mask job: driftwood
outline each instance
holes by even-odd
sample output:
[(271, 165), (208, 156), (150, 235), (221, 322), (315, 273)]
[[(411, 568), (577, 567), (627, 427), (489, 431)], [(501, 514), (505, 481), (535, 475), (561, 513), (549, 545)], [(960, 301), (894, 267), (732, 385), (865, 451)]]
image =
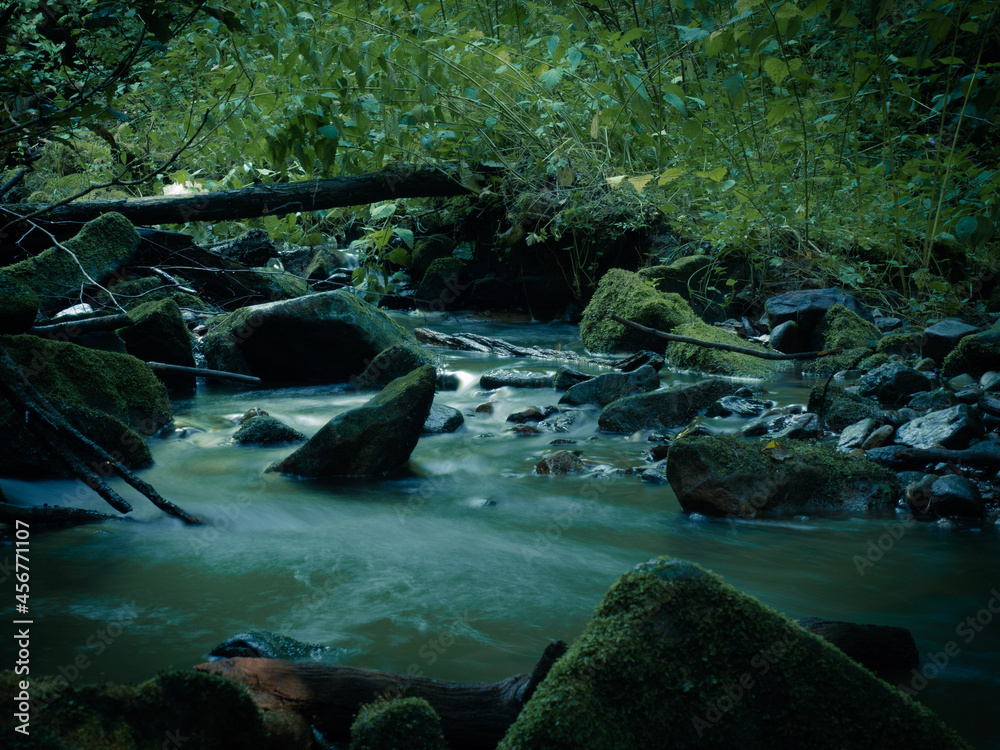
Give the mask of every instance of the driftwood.
[(459, 350), (484, 352), (502, 357), (529, 357), (574, 362), (590, 363), (601, 366), (613, 366), (612, 360), (583, 356), (571, 351), (547, 349), (536, 347), (522, 347), (497, 338), (493, 338), (471, 333), (448, 334), (425, 328), (416, 328), (413, 333), (419, 341), (427, 345), (438, 346)]
[(114, 520), (122, 520), (122, 517), (79, 508), (44, 505), (40, 506), (19, 506), (0, 501), (0, 523), (13, 524), (18, 520), (30, 523), (33, 528), (37, 526), (52, 526), (56, 527), (77, 525)]
[(888, 446), (866, 451), (866, 457), (896, 471), (922, 468), (928, 464), (937, 463), (945, 463), (968, 466), (1000, 467), (1000, 452), (970, 449), (958, 450), (935, 448), (924, 449), (900, 446)]
[(105, 482), (90, 466), (104, 466), (146, 497), (161, 510), (189, 524), (201, 524), (200, 520), (159, 495), (151, 485), (140, 479), (104, 449), (76, 430), (21, 373), (17, 365), (6, 351), (0, 346), (0, 394), (6, 398), (17, 412), (25, 414), (27, 427), (49, 453), (65, 463), (74, 475), (90, 487), (113, 507), (123, 513), (131, 512), (132, 507)]
[[(108, 212), (118, 212), (135, 224), (175, 224), (198, 221), (214, 222), (367, 204), (390, 199), (457, 196), (470, 193), (468, 175), (464, 181), (458, 168), (429, 169), (400, 166), (378, 172), (348, 177), (284, 183), (256, 184), (239, 189), (197, 194), (75, 201), (52, 209), (44, 214), (44, 221), (34, 220), (40, 224), (51, 222), (86, 222)], [(15, 214), (26, 215), (43, 206), (7, 206)], [(16, 219), (6, 229), (9, 237), (19, 234)]]
[(794, 354), (786, 354), (774, 352), (761, 351), (745, 347), (706, 341), (690, 337), (666, 333), (628, 320), (616, 315), (610, 315), (611, 319), (619, 323), (652, 335), (660, 337), (668, 341), (687, 344), (737, 353), (769, 360), (789, 360), (812, 359), (839, 353), (843, 350), (839, 348), (822, 351), (817, 351)]
[[(195, 670), (217, 674), (245, 688), (266, 717), (294, 714), (310, 722), (330, 742), (345, 742), (349, 737), (350, 726), (360, 707), (381, 697), (421, 697), (429, 702), (441, 718), (443, 732), (451, 750), (479, 750), (496, 746), (552, 665), (566, 651), (566, 644), (560, 641), (550, 645), (532, 674), (518, 674), (496, 682), (467, 683), (439, 680), (428, 677), (317, 663), (239, 657), (200, 664)], [(288, 718), (284, 718), (274, 723), (288, 725)]]
[(114, 330), (133, 325), (134, 321), (125, 315), (109, 315), (36, 326), (30, 329), (29, 333), (41, 336), (57, 336), (62, 335), (70, 337), (92, 332)]
[(245, 383), (254, 384), (258, 384), (262, 381), (258, 377), (235, 373), (202, 368), (196, 368), (172, 364), (156, 362), (148, 362), (144, 363), (153, 371), (163, 371), (187, 374), (211, 379), (228, 380)]

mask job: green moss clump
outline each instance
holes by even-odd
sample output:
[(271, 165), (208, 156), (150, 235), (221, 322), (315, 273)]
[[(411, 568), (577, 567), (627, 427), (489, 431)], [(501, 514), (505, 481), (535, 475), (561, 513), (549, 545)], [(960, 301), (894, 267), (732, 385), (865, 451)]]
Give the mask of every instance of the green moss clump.
[(429, 267), (435, 260), (452, 257), (455, 246), (455, 242), (446, 235), (438, 234), (424, 237), (416, 241), (411, 257), (410, 268), (412, 276), (417, 281), (422, 280)]
[(884, 353), (888, 355), (899, 354), (897, 355), (908, 356), (921, 352), (921, 335), (917, 333), (896, 332), (884, 335), (879, 341), (876, 347), (877, 353)]
[(952, 749), (969, 747), (927, 709), (850, 660), (842, 652), (754, 598), (727, 585), (721, 578), (689, 562), (661, 558), (643, 564), (619, 578), (596, 608), (582, 635), (553, 667), (502, 740), (498, 750), (604, 750), (614, 748), (730, 749), (735, 748), (807, 748), (831, 750), (849, 747), (906, 750), (917, 747)]
[(820, 414), (831, 429), (838, 431), (865, 418), (878, 418), (882, 412), (877, 404), (863, 397), (849, 392), (838, 386), (831, 384), (814, 386), (810, 391), (807, 408), (809, 412)]
[(630, 352), (646, 349), (662, 353), (665, 348), (665, 340), (620, 324), (610, 319), (612, 314), (668, 334), (679, 326), (699, 320), (689, 305), (679, 294), (660, 294), (639, 275), (622, 269), (611, 269), (602, 278), (582, 317), (580, 325), (581, 336), (586, 347), (593, 352)]
[(424, 698), (409, 697), (392, 700), (382, 700), (362, 706), (351, 727), (351, 739), (350, 750), (447, 750), (448, 746), (443, 735), (440, 718), (433, 708)]
[(26, 331), (33, 325), (39, 311), (39, 300), (37, 295), (30, 286), (22, 281), (12, 277), (0, 270), (0, 334), (17, 333), (22, 333)]
[(861, 361), (872, 354), (881, 335), (876, 326), (862, 318), (842, 305), (832, 305), (825, 313), (813, 332), (811, 343), (814, 350), (844, 349), (841, 353), (815, 359), (804, 363), (804, 369), (809, 372), (819, 374), (830, 374), (840, 371), (856, 368)]
[(441, 257), (431, 262), (415, 292), (416, 300), (420, 306), (433, 310), (458, 309), (463, 303), (469, 280), (467, 264), (462, 260), (452, 257)]
[[(127, 315), (134, 323), (117, 331), (125, 345), (127, 353), (143, 361), (153, 361), (195, 368), (192, 338), (183, 319), (179, 306), (172, 298), (144, 303), (133, 308)], [(171, 372), (156, 373), (170, 387), (194, 387), (194, 376)]]
[(889, 362), (889, 355), (884, 353), (878, 352), (860, 361), (856, 366), (857, 370), (869, 371)]
[[(170, 746), (201, 748), (245, 747), (277, 750), (278, 744), (266, 731), (260, 713), (247, 694), (218, 676), (197, 672), (173, 672), (138, 685), (68, 686), (62, 677), (32, 677), (31, 692), (34, 706), (29, 737), (24, 737), (11, 729), (12, 715), (7, 711), (0, 719), (0, 724), (12, 748), (45, 748), (51, 750), (152, 750)], [(0, 695), (6, 704), (12, 705), (18, 689), (18, 678), (11, 672), (0, 673)]]
[(283, 300), (292, 299), (310, 294), (312, 290), (311, 286), (304, 280), (290, 273), (265, 267), (252, 269), (253, 273), (241, 275), (241, 281), (249, 288), (271, 300)]
[(941, 372), (942, 378), (949, 379), (963, 373), (967, 373), (975, 378), (979, 378), (987, 371), (1000, 369), (1000, 328), (995, 327), (984, 332), (963, 337), (956, 346), (945, 358), (942, 364)]
[(435, 359), (432, 354), (418, 345), (408, 344), (402, 344), (387, 348), (378, 354), (371, 362), (362, 374), (354, 380), (354, 386), (358, 388), (383, 387), (392, 381), (426, 364), (434, 364)]
[[(165, 299), (173, 299), (179, 307), (200, 311), (210, 312), (212, 308), (208, 303), (194, 295), (179, 291), (176, 286), (166, 283), (160, 278), (153, 276), (148, 276), (117, 283), (109, 289), (117, 303), (126, 310), (130, 310), (135, 307), (145, 303), (159, 301)], [(102, 291), (97, 297), (98, 301), (107, 305), (111, 305), (111, 297)]]
[[(733, 377), (761, 379), (772, 376), (779, 372), (790, 370), (795, 365), (789, 360), (767, 360), (743, 354), (676, 342), (670, 342), (666, 350), (667, 359), (673, 367)], [(697, 320), (678, 326), (672, 333), (705, 341), (726, 344), (765, 351), (763, 347), (747, 341), (728, 331)]]

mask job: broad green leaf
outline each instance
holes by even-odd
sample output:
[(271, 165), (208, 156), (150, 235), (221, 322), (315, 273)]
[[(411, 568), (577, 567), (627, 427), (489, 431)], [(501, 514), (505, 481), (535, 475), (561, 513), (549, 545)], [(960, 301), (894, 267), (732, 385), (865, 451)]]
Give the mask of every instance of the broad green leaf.
[(653, 175), (648, 174), (642, 176), (629, 178), (629, 183), (636, 189), (637, 193), (641, 194), (645, 186), (653, 179)]
[(340, 133), (336, 126), (328, 124), (320, 127), (316, 129), (317, 134), (334, 141), (339, 141)]
[(670, 168), (664, 172), (659, 176), (658, 183), (661, 186), (682, 176), (685, 174), (684, 170), (677, 168)]
[(683, 135), (692, 140), (698, 138), (702, 133), (703, 127), (701, 122), (696, 117), (691, 117), (684, 121), (682, 128)]
[(687, 110), (683, 100), (675, 94), (670, 92), (663, 92), (663, 99), (672, 107), (682, 115), (687, 115)]
[(389, 261), (405, 267), (409, 265), (410, 261), (410, 254), (404, 249), (400, 247), (395, 247), (386, 257)]
[(370, 218), (371, 221), (377, 221), (388, 218), (394, 214), (397, 207), (395, 202), (389, 202), (373, 208), (371, 209)]
[(710, 36), (711, 32), (701, 28), (676, 25), (675, 26), (679, 33), (680, 41), (684, 43), (696, 42)]
[(414, 234), (412, 230), (403, 228), (395, 228), (394, 231), (395, 235), (401, 239), (407, 246), (412, 249), (414, 245)]
[(695, 172), (696, 176), (704, 179), (708, 179), (714, 182), (721, 182), (729, 170), (725, 167), (717, 167), (716, 169), (709, 171), (701, 171)]
[(818, 15), (824, 11), (828, 5), (828, 0), (815, 0), (811, 3), (802, 11), (802, 16), (807, 19)]
[(540, 77), (541, 83), (551, 90), (555, 88), (561, 80), (564, 72), (562, 68), (557, 67), (551, 68), (541, 74)]
[(776, 85), (780, 85), (782, 81), (789, 73), (789, 65), (783, 61), (773, 57), (767, 57), (763, 63), (763, 68), (766, 74), (773, 80)]

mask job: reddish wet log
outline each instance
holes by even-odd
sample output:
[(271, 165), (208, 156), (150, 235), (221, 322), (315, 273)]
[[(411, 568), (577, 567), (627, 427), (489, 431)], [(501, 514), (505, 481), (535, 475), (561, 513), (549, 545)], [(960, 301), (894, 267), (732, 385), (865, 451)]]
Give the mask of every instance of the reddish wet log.
[(497, 745), (517, 716), (537, 685), (566, 648), (564, 643), (558, 642), (549, 646), (533, 673), (518, 674), (496, 682), (465, 683), (360, 668), (319, 663), (236, 657), (197, 665), (196, 670), (217, 674), (245, 688), (261, 710), (271, 728), (294, 727), (293, 734), (301, 736), (299, 717), (312, 725), (330, 742), (343, 742), (349, 739), (351, 724), (361, 706), (380, 698), (421, 697), (428, 701), (441, 718), (443, 732), (452, 750), (477, 750)]

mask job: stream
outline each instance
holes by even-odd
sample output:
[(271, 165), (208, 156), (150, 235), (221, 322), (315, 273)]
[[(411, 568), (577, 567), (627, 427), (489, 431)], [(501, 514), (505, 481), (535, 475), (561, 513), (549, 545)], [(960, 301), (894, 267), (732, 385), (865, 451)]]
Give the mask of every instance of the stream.
[[(506, 415), (525, 406), (555, 404), (560, 394), (552, 390), (500, 389), (493, 414), (472, 412), (491, 397), (478, 386), (480, 374), (497, 366), (552, 372), (561, 362), (502, 359), (475, 353), (439, 350), (446, 369), (462, 379), (459, 391), (437, 393), (436, 401), (462, 409), (467, 422), (456, 433), (421, 437), (406, 473), (388, 478), (329, 482), (295, 480), (261, 470), (293, 449), (228, 446), (238, 416), (255, 405), (309, 436), (339, 412), (358, 406), (373, 395), (340, 385), (272, 390), (201, 384), (193, 397), (175, 403), (175, 434), (149, 441), (156, 464), (140, 474), (165, 497), (215, 524), (190, 528), (156, 510), (122, 484), (115, 487), (135, 504), (137, 522), (113, 522), (31, 534), (32, 675), (66, 673), (80, 653), (89, 656), (79, 682), (144, 681), (161, 670), (190, 668), (227, 637), (248, 629), (274, 630), (306, 642), (331, 646), (321, 658), (350, 665), (466, 681), (493, 680), (531, 669), (550, 639), (574, 640), (613, 580), (636, 564), (663, 554), (695, 561), (790, 617), (810, 616), (907, 627), (917, 640), (922, 666), (954, 640), (959, 650), (917, 696), (977, 748), (1000, 747), (995, 719), (1000, 693), (1000, 620), (973, 629), (963, 623), (986, 607), (1000, 585), (997, 529), (960, 530), (940, 524), (900, 524), (896, 518), (795, 518), (737, 522), (685, 515), (668, 485), (644, 483), (639, 477), (536, 476), (533, 465), (556, 438), (577, 440), (583, 458), (622, 468), (643, 465), (646, 436), (597, 435), (598, 408), (584, 408), (568, 432), (519, 437), (509, 432)], [(578, 327), (564, 323), (534, 324), (395, 314), (401, 325), (449, 331), (470, 330), (516, 343), (583, 352)], [(12, 502), (65, 504), (104, 510), (101, 501), (70, 481), (28, 482), (4, 479), (2, 488)], [(768, 397), (782, 404), (805, 403), (812, 379), (790, 376), (768, 385)], [(714, 429), (735, 429), (741, 420), (706, 420)], [(4, 665), (13, 663), (13, 645), (8, 637), (1, 648)], [(662, 383), (698, 380), (663, 370)], [(5, 546), (0, 555), (9, 562), (13, 548)], [(882, 535), (885, 551), (871, 552)], [(889, 540), (886, 523), (898, 533)]]

